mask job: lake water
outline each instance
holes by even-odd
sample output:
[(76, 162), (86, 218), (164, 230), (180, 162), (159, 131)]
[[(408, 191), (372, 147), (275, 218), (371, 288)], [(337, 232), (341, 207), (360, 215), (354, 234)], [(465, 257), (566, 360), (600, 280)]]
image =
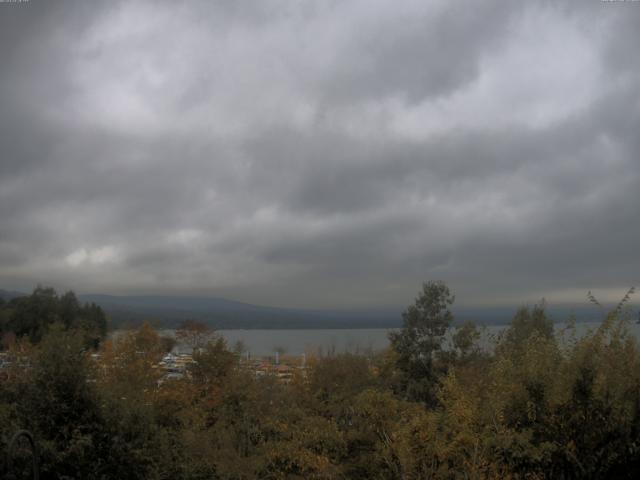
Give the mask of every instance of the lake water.
[[(299, 330), (221, 330), (217, 332), (227, 340), (229, 348), (233, 348), (236, 342), (241, 341), (252, 356), (270, 356), (279, 350), (291, 355), (327, 353), (332, 351), (337, 353), (348, 352), (357, 353), (382, 350), (388, 346), (388, 333), (394, 329), (303, 329)], [(507, 326), (482, 326), (482, 337), (481, 344), (486, 347), (490, 347), (494, 340)], [(596, 328), (599, 322), (577, 323), (576, 332), (578, 336)], [(631, 331), (640, 339), (640, 325), (634, 323), (630, 325)], [(564, 328), (564, 324), (555, 324), (556, 333)], [(171, 335), (174, 331), (166, 330), (161, 333)]]

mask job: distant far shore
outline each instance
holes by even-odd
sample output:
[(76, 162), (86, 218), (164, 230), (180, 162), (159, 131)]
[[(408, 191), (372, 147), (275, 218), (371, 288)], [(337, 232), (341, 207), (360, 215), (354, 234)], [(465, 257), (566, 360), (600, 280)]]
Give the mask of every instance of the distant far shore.
[[(397, 328), (344, 328), (312, 329), (222, 329), (216, 330), (226, 341), (229, 347), (233, 349), (235, 345), (241, 342), (245, 351), (254, 356), (266, 357), (274, 355), (276, 351), (294, 355), (308, 354), (312, 355), (343, 352), (358, 353), (375, 352), (385, 349), (389, 343), (387, 334)], [(489, 347), (493, 339), (507, 326), (505, 325), (486, 325), (482, 327), (483, 335), (482, 343)], [(594, 321), (590, 322), (577, 322), (576, 327), (576, 336), (582, 336), (587, 332), (596, 328), (601, 322)], [(158, 329), (159, 334), (167, 336), (174, 336), (175, 329)], [(630, 330), (640, 339), (640, 325), (633, 323)], [(556, 333), (560, 334), (567, 324), (563, 322), (555, 323)], [(124, 333), (128, 329), (119, 329), (111, 332), (112, 337)], [(189, 349), (178, 345), (176, 350), (185, 352)]]

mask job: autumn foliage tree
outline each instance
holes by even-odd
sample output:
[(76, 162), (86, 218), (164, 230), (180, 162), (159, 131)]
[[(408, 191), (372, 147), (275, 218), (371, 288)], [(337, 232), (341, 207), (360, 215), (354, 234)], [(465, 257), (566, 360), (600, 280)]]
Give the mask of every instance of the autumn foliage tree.
[(194, 352), (203, 347), (215, 334), (212, 328), (206, 324), (195, 320), (188, 319), (182, 321), (176, 330), (176, 338), (178, 342), (189, 347)]

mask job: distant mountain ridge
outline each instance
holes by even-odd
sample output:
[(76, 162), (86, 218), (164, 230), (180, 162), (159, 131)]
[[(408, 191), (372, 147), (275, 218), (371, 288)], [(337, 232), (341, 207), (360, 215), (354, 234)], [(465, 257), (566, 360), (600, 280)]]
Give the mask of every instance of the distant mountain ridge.
[[(99, 294), (81, 294), (77, 296), (81, 302), (92, 302), (102, 307), (110, 318), (113, 328), (135, 327), (147, 320), (158, 327), (173, 328), (186, 318), (204, 322), (217, 329), (318, 329), (397, 328), (402, 325), (402, 312), (404, 308), (398, 307), (349, 309), (296, 309), (261, 306), (230, 300), (212, 297), (167, 296), (155, 295), (139, 295), (123, 296)], [(470, 319), (481, 325), (508, 324), (519, 306), (487, 307), (453, 307), (456, 324)], [(598, 321), (602, 315), (591, 304), (578, 305), (550, 305), (546, 311), (555, 322), (563, 322), (574, 314), (578, 321)], [(0, 298), (7, 300), (28, 294), (0, 289)]]
[(0, 289), (0, 296), (3, 300), (8, 301), (12, 299), (13, 298), (21, 297), (26, 295), (25, 293), (16, 291), (12, 291)]
[[(82, 301), (95, 303), (101, 306), (111, 318), (114, 323), (137, 324), (146, 320), (153, 320), (167, 327), (174, 327), (181, 321), (188, 318), (205, 322), (218, 329), (282, 329), (397, 328), (402, 325), (402, 314), (404, 307), (367, 308), (355, 309), (296, 309), (261, 306), (230, 300), (211, 297), (153, 296), (155, 295), (118, 296), (93, 294), (78, 296)], [(456, 323), (472, 320), (481, 325), (503, 325), (509, 323), (520, 305), (493, 307), (452, 307)], [(547, 312), (554, 322), (563, 322), (573, 315), (579, 321), (599, 321), (602, 314), (594, 306), (585, 303), (573, 305), (547, 305)]]
[(231, 300), (209, 297), (155, 296), (150, 295), (134, 296), (117, 296), (96, 294), (78, 295), (82, 301), (95, 303), (101, 306), (112, 319), (113, 323), (136, 324), (145, 320), (155, 320), (168, 327), (176, 326), (180, 321), (188, 318), (205, 322), (218, 329), (239, 329), (248, 328), (271, 329), (338, 328), (393, 328), (401, 325), (401, 311), (393, 309), (329, 310), (294, 309), (260, 306)]

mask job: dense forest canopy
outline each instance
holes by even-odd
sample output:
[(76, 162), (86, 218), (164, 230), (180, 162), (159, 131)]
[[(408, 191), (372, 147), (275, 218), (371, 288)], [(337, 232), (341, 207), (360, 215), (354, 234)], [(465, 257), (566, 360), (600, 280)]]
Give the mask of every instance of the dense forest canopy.
[(273, 375), (258, 376), (243, 360), (240, 348), (232, 352), (221, 337), (194, 322), (184, 322), (182, 334), (192, 342), (194, 361), (183, 378), (165, 378), (158, 364), (172, 346), (148, 324), (112, 340), (88, 341), (104, 337), (104, 317), (95, 306), (78, 304), (71, 292), (59, 297), (52, 289), (38, 288), (30, 297), (1, 304), (3, 333), (14, 332), (15, 338), (3, 353), (6, 363), (0, 385), (0, 429), (7, 433), (24, 427), (33, 433), (40, 447), (43, 478), (235, 479), (521, 479), (636, 478), (640, 473), (640, 348), (628, 329), (630, 317), (622, 302), (595, 330), (579, 337), (570, 321), (562, 331), (555, 331), (542, 305), (520, 309), (489, 351), (478, 346), (478, 328), (470, 322), (455, 328), (451, 343), (442, 340), (453, 319), (450, 309), (455, 297), (442, 282), (427, 282), (403, 315), (404, 327), (392, 336), (387, 350), (369, 355), (339, 354), (310, 358), (304, 368), (296, 368), (287, 383)]
[(69, 291), (59, 296), (53, 288), (37, 286), (31, 295), (14, 297), (7, 301), (0, 298), (0, 333), (5, 347), (16, 337), (28, 337), (31, 342), (38, 343), (55, 324), (59, 324), (62, 329), (80, 332), (84, 335), (86, 341), (97, 346), (100, 340), (106, 336), (107, 330), (107, 319), (102, 309), (94, 303), (81, 304), (73, 291)]

